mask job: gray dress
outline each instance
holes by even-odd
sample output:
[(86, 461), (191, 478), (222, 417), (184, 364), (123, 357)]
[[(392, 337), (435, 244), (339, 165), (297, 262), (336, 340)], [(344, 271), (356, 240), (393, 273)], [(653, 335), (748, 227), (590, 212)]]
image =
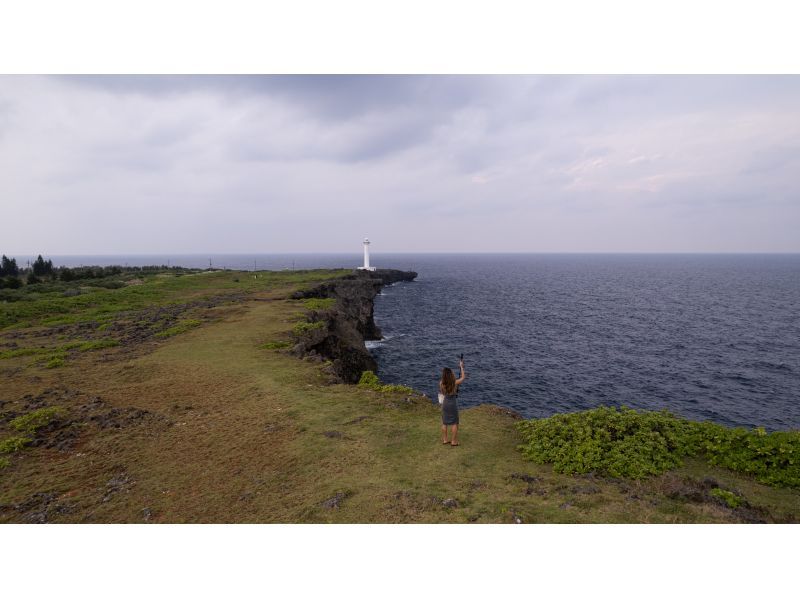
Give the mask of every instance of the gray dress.
[(459, 417), (457, 399), (458, 387), (456, 387), (456, 392), (451, 395), (445, 394), (442, 406), (442, 421), (443, 425), (455, 425), (459, 424)]

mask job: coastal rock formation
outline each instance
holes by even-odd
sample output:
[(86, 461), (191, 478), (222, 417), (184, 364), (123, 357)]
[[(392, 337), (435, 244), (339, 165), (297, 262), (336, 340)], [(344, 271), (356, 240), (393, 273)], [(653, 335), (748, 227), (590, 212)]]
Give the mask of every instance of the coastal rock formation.
[(379, 269), (374, 271), (356, 271), (344, 277), (322, 283), (311, 289), (297, 292), (292, 295), (292, 299), (321, 298), (334, 298), (335, 302), (331, 309), (310, 312), (309, 322), (322, 324), (306, 332), (299, 338), (294, 350), (297, 355), (319, 355), (332, 361), (334, 370), (340, 379), (348, 383), (357, 383), (363, 371), (376, 371), (377, 364), (363, 344), (365, 340), (379, 340), (383, 337), (374, 320), (374, 298), (383, 286), (403, 281), (413, 281), (418, 273), (387, 269)]

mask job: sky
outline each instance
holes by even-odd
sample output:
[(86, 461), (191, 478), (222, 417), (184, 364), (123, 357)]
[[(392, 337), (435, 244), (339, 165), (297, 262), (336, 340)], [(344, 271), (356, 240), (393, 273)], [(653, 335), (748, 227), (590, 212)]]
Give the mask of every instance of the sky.
[(0, 76), (0, 251), (8, 255), (359, 252), (363, 236), (370, 236), (372, 252), (800, 252), (800, 76), (324, 76)]

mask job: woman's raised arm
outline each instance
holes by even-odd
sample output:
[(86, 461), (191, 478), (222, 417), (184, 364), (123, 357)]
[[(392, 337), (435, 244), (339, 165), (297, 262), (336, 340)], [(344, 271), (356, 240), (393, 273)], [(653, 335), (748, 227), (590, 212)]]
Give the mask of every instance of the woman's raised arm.
[(460, 368), (461, 375), (460, 376), (456, 381), (456, 385), (460, 385), (465, 379), (466, 376), (464, 366), (463, 360), (460, 360), (459, 364)]

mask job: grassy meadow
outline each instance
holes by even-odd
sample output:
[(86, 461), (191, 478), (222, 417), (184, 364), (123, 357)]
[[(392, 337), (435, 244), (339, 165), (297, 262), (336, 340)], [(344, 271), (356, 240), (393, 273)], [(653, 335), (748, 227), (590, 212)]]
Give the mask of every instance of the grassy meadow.
[(450, 522), (454, 523), (795, 521), (800, 515), (800, 490), (764, 486), (751, 476), (716, 467), (689, 455), (678, 469), (637, 480), (555, 472), (552, 466), (523, 459), (518, 421), (505, 410), (489, 405), (462, 410), (459, 447), (440, 444), (438, 405), (402, 387), (336, 384), (325, 361), (296, 358), (288, 352), (294, 334), (301, 334), (308, 309), (328, 309), (331, 304), (290, 300), (291, 292), (346, 273), (320, 270), (288, 272), (207, 271), (122, 276), (116, 288), (74, 286), (80, 294), (47, 288), (0, 305), (0, 522), (300, 522)]

